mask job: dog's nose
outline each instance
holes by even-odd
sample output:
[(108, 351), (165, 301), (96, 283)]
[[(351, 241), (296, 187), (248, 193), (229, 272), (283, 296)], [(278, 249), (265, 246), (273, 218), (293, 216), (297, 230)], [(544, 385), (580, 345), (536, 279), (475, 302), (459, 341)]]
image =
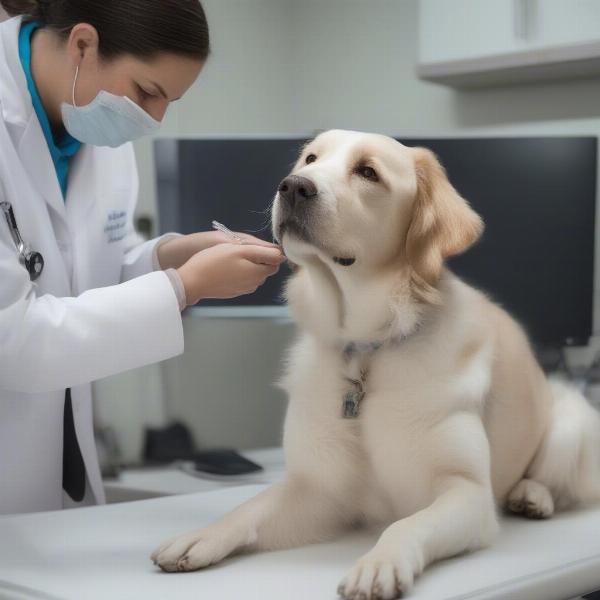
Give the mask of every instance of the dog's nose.
[(311, 199), (317, 196), (318, 192), (317, 188), (314, 182), (305, 177), (294, 175), (290, 175), (283, 180), (279, 186), (278, 190), (281, 198), (293, 207), (300, 202)]

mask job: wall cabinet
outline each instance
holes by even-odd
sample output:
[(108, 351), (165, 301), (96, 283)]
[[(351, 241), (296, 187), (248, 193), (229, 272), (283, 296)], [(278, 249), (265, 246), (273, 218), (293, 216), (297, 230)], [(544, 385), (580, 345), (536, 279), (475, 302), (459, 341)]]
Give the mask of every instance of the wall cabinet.
[(419, 62), (417, 69), (420, 78), (456, 87), (475, 87), (546, 80), (600, 76), (600, 0), (419, 0)]

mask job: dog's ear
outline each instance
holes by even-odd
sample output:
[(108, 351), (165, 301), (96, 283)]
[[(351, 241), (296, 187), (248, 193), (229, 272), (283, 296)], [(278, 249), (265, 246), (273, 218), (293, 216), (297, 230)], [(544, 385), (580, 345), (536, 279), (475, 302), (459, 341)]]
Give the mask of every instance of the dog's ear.
[(480, 237), (483, 231), (483, 222), (479, 216), (459, 194), (450, 183), (444, 169), (431, 151), (425, 148), (413, 148), (417, 177), (417, 191), (412, 218), (406, 238), (406, 256), (420, 286), (432, 292), (440, 276), (445, 258), (464, 252)]

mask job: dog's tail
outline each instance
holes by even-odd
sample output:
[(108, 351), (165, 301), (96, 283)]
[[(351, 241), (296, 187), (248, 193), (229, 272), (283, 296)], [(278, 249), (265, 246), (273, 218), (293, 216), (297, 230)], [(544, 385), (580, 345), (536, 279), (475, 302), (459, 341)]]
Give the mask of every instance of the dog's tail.
[(551, 491), (556, 509), (563, 509), (576, 504), (600, 501), (600, 415), (577, 389), (563, 380), (552, 378), (550, 382), (553, 399), (553, 404), (547, 430), (541, 444), (527, 473), (528, 477), (545, 485)]

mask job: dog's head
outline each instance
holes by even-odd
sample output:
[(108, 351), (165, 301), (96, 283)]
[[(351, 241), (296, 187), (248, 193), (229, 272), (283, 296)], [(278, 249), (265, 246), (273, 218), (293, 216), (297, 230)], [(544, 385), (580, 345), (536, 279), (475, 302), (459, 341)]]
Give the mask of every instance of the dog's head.
[(432, 152), (423, 148), (409, 148), (386, 136), (345, 131), (333, 130), (321, 134), (305, 146), (291, 173), (280, 184), (273, 207), (273, 235), (282, 245), (288, 257), (300, 266), (317, 257), (335, 270), (370, 270), (407, 267), (422, 299), (431, 298), (446, 258), (464, 251), (479, 238), (483, 228), (481, 219), (451, 185), (442, 167)]

